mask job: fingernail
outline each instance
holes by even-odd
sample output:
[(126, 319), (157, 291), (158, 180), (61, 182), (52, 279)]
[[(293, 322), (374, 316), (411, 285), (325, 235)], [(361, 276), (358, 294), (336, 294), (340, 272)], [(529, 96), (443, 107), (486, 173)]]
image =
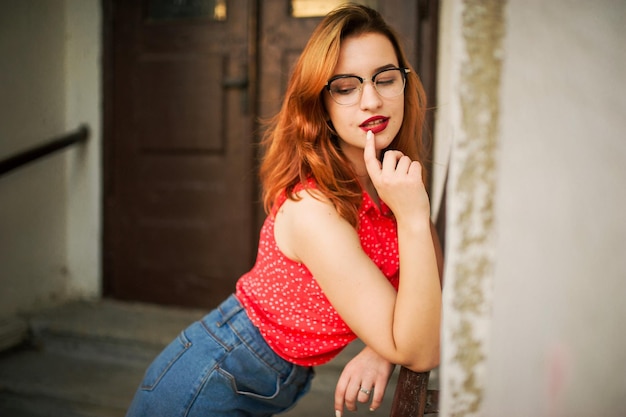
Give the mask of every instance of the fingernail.
[(335, 417), (340, 417), (342, 416), (342, 412), (339, 410), (335, 410)]
[(373, 408), (369, 408), (370, 413), (371, 412), (374, 412), (376, 410)]
[(374, 137), (374, 135), (371, 130), (368, 130), (366, 134), (366, 139), (369, 140), (373, 139)]

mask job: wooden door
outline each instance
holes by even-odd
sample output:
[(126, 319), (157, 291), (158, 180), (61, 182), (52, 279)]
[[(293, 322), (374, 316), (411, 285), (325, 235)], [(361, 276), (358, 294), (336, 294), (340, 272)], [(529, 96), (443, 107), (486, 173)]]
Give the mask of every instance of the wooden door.
[[(253, 265), (260, 225), (265, 216), (260, 208), (256, 175), (259, 129), (257, 118), (269, 118), (279, 109), (290, 70), (321, 16), (298, 17), (293, 14), (295, 4), (316, 3), (308, 0), (104, 0), (105, 11), (104, 122), (104, 294), (116, 298), (195, 307), (212, 307), (233, 290), (236, 279)], [(434, 97), (434, 75), (437, 15), (429, 5), (437, 0), (365, 0), (380, 11), (401, 35), (411, 62), (423, 77), (430, 98)]]
[(252, 0), (212, 0), (190, 2), (173, 0), (106, 0), (105, 4), (106, 34), (104, 161), (105, 182), (104, 265), (105, 295), (125, 299), (176, 305), (212, 307), (233, 291), (235, 280), (253, 264), (255, 250), (255, 184), (250, 73), (254, 73), (256, 60), (251, 47), (256, 11)]

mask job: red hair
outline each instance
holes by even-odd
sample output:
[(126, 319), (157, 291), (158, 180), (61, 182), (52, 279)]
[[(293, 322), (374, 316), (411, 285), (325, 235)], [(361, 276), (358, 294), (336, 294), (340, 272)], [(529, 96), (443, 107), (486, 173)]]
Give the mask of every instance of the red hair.
[(355, 5), (345, 5), (336, 9), (325, 17), (315, 30), (298, 60), (291, 76), (280, 112), (271, 120), (263, 139), (265, 152), (260, 170), (265, 211), (269, 213), (278, 196), (285, 190), (289, 199), (297, 199), (293, 189), (298, 183), (306, 184), (309, 178), (314, 178), (318, 190), (332, 202), (339, 214), (354, 226), (358, 224), (358, 210), (362, 200), (362, 189), (352, 166), (339, 147), (336, 135), (327, 123), (328, 117), (323, 102), (324, 87), (333, 72), (339, 57), (341, 40), (348, 37), (369, 33), (379, 33), (387, 37), (392, 43), (400, 66), (409, 68), (404, 95), (404, 118), (400, 130), (388, 148), (399, 150), (413, 159), (422, 162), (424, 158), (422, 131), (426, 106), (426, 97), (420, 80), (408, 62), (395, 33), (384, 21), (378, 12), (367, 7)]

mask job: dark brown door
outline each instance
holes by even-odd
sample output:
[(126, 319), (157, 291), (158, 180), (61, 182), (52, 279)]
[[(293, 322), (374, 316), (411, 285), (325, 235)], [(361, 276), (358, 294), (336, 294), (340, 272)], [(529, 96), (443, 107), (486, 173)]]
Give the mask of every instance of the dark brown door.
[[(105, 294), (117, 298), (189, 306), (212, 307), (234, 289), (235, 280), (254, 263), (258, 230), (264, 217), (259, 204), (255, 162), (259, 132), (258, 119), (272, 116), (279, 108), (291, 68), (321, 16), (294, 16), (294, 6), (315, 3), (308, 0), (207, 0), (199, 1), (163, 0), (105, 0), (105, 40), (104, 219), (104, 272)], [(413, 65), (421, 72), (435, 61), (436, 29), (436, 0), (388, 0), (367, 2), (375, 5), (401, 34)], [(434, 77), (424, 83), (434, 94)]]
[(236, 280), (254, 261), (255, 193), (250, 74), (255, 63), (250, 42), (255, 16), (253, 0), (238, 0), (193, 2), (164, 0), (111, 0), (106, 2), (109, 27), (108, 44), (109, 73), (105, 79), (107, 105), (105, 115), (105, 233), (104, 250), (105, 294), (120, 298), (167, 304), (207, 307), (214, 305), (233, 290)]

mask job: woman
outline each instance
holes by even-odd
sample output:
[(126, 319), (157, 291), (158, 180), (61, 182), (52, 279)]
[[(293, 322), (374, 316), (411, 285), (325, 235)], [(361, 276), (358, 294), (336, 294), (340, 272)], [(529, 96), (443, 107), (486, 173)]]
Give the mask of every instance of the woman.
[(345, 367), (335, 393), (335, 414), (341, 416), (344, 406), (353, 411), (357, 402), (371, 402), (371, 410), (379, 406), (393, 366), (397, 363), (419, 372), (438, 366), (441, 299), (438, 247), (430, 219), (430, 208), (421, 165), (421, 132), (426, 100), (419, 80), (409, 65), (396, 37), (377, 12), (364, 6), (346, 5), (330, 13), (315, 30), (294, 69), (281, 111), (266, 131), (266, 151), (261, 169), (265, 207), (269, 214), (262, 229), (255, 267), (238, 280), (235, 293), (208, 315), (182, 332), (150, 366), (128, 412), (128, 416), (270, 416), (289, 409), (309, 388), (314, 366), (328, 362), (358, 336), (367, 347)]

